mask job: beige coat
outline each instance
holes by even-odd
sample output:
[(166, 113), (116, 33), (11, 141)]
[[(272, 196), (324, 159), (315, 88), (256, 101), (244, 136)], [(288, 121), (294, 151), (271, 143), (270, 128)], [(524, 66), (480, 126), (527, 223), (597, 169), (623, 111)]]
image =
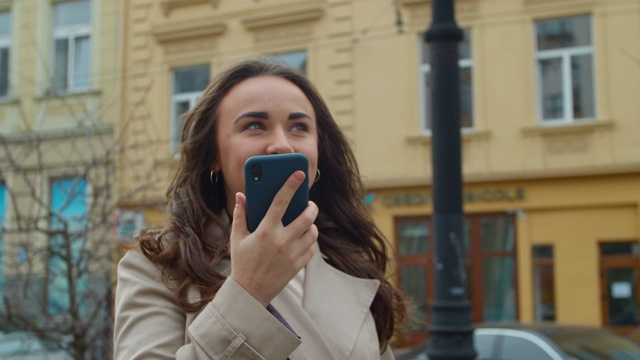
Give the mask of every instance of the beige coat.
[[(369, 308), (379, 286), (379, 281), (355, 278), (328, 265), (318, 250), (306, 268), (302, 305), (285, 289), (271, 303), (295, 332), (294, 334), (243, 289), (231, 278), (227, 279), (213, 300), (198, 313), (186, 313), (177, 305), (175, 293), (162, 283), (159, 269), (137, 250), (127, 252), (119, 264), (115, 305), (114, 360), (150, 359), (280, 359), (349, 360), (394, 359), (390, 348), (381, 357), (374, 320)], [(228, 269), (229, 265), (227, 261), (222, 267)], [(197, 298), (196, 291), (189, 294)]]

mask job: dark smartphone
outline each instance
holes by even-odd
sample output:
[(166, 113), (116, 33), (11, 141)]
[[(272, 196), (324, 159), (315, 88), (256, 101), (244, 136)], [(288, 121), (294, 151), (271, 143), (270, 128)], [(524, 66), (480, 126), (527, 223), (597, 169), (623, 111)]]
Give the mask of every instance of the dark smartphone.
[(280, 154), (256, 156), (250, 158), (246, 161), (244, 169), (247, 218), (248, 231), (254, 232), (270, 207), (274, 197), (288, 178), (297, 170), (303, 170), (305, 174), (305, 179), (295, 193), (282, 219), (282, 223), (286, 226), (298, 217), (308, 204), (308, 160), (303, 153), (290, 153), (286, 154)]

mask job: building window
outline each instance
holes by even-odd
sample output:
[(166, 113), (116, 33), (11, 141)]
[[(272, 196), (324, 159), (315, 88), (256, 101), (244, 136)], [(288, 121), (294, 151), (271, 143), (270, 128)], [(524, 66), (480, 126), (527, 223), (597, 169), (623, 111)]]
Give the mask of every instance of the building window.
[(53, 6), (53, 46), (52, 79), (51, 90), (55, 93), (64, 92), (83, 91), (90, 88), (90, 57), (91, 35), (91, 2), (87, 0), (76, 0), (74, 1), (56, 2)]
[(11, 42), (10, 36), (11, 32), (11, 15), (9, 11), (2, 11), (0, 14), (0, 97), (7, 97), (9, 93), (10, 80), (9, 82), (10, 66), (9, 62)]
[[(474, 128), (473, 99), (473, 65), (472, 54), (472, 42), (470, 29), (463, 29), (464, 39), (459, 45), (459, 66), (460, 70), (459, 75), (460, 79), (460, 104), (461, 128), (466, 129)], [(421, 39), (420, 42), (421, 46), (420, 85), (421, 107), (422, 117), (422, 130), (430, 134), (432, 127), (431, 100), (430, 52), (428, 43)]]
[(431, 224), (425, 218), (403, 218), (396, 221), (398, 245), (397, 250), (400, 279), (399, 283), (410, 304), (410, 318), (408, 322), (406, 331), (409, 335), (405, 345), (410, 346), (423, 342), (426, 338), (427, 328), (430, 312), (428, 300), (433, 299), (433, 289), (427, 286), (431, 277), (432, 246), (431, 241)]
[[(512, 321), (516, 320), (515, 266), (515, 225), (512, 216), (494, 215), (496, 216), (484, 216), (471, 218), (472, 250), (475, 243), (480, 242), (481, 246), (480, 256), (476, 261), (481, 262), (483, 278), (477, 279), (483, 283), (482, 291), (483, 303), (482, 319), (489, 322)], [(473, 230), (480, 231), (479, 238), (473, 239)]]
[(51, 181), (50, 206), (54, 214), (51, 218), (50, 223), (52, 234), (49, 239), (49, 251), (47, 281), (47, 296), (48, 310), (50, 314), (58, 314), (69, 308), (69, 296), (72, 285), (77, 299), (84, 290), (86, 285), (84, 280), (86, 276), (82, 253), (86, 239), (87, 231), (86, 232), (88, 210), (87, 205), (87, 181), (82, 178), (62, 178)]
[(638, 242), (611, 242), (600, 244), (601, 286), (602, 309), (604, 324), (622, 330), (630, 330), (640, 325), (640, 303), (638, 295), (638, 290), (640, 263)]
[(172, 76), (172, 89), (171, 112), (172, 116), (171, 121), (171, 151), (175, 152), (180, 141), (183, 122), (183, 115), (189, 111), (194, 106), (209, 82), (210, 78), (210, 66), (207, 64), (174, 69)]
[(537, 245), (532, 247), (533, 279), (534, 311), (534, 319), (539, 322), (548, 321), (555, 321), (555, 293), (554, 270), (554, 262), (553, 247), (549, 245)]
[[(464, 258), (467, 280), (467, 292), (473, 306), (473, 322), (517, 321), (515, 245), (515, 221), (513, 216), (500, 214), (465, 215), (463, 232), (464, 246), (460, 253)], [(399, 283), (412, 305), (411, 321), (407, 330), (409, 336), (403, 341), (402, 346), (412, 346), (424, 341), (427, 335), (427, 325), (430, 321), (430, 303), (434, 297), (433, 253), (434, 249), (433, 226), (431, 218), (426, 217), (416, 218), (404, 218), (396, 218), (396, 230)]]
[(581, 120), (591, 120), (595, 118), (595, 95), (591, 15), (586, 15), (575, 16), (542, 20), (536, 22), (537, 51), (536, 55), (537, 63), (538, 104), (540, 123), (545, 124), (568, 123)]
[(280, 53), (270, 54), (269, 56), (284, 63), (298, 71), (306, 75), (307, 69), (307, 51), (296, 51), (294, 52)]
[(5, 271), (5, 254), (4, 229), (6, 217), (6, 212), (7, 196), (6, 185), (0, 182), (0, 307), (4, 307), (4, 293)]

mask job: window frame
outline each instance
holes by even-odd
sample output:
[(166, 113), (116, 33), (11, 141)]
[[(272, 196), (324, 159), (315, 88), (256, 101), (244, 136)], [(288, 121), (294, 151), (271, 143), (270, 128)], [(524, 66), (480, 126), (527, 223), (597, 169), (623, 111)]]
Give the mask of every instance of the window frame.
[[(557, 317), (556, 314), (556, 293), (555, 289), (556, 285), (555, 278), (555, 247), (551, 244), (536, 244), (531, 247), (532, 251), (532, 285), (533, 301), (533, 320), (539, 322), (556, 322)], [(537, 278), (538, 270), (545, 267), (549, 268), (552, 276), (553, 306), (553, 319), (549, 320), (542, 318), (543, 317), (538, 315), (543, 313), (543, 309), (537, 309), (538, 305), (542, 305), (541, 297), (542, 289), (538, 289), (537, 287), (539, 279)], [(548, 257), (542, 257), (536, 256), (535, 251), (536, 248), (549, 248), (552, 254)]]
[[(6, 94), (0, 93), (0, 99), (4, 99), (10, 97), (11, 93), (11, 37), (13, 24), (12, 13), (10, 9), (2, 10), (1, 9), (0, 13), (8, 13), (8, 21), (9, 33), (5, 35), (0, 35), (0, 51), (7, 49), (7, 60), (6, 66), (7, 72), (5, 76), (6, 80)], [(4, 64), (0, 63), (0, 70), (1, 72)], [(2, 78), (0, 75), (0, 79)]]
[[(425, 84), (425, 79), (426, 75), (431, 73), (431, 68), (430, 63), (423, 62), (427, 44), (424, 39), (424, 33), (421, 33), (419, 37), (419, 82), (420, 122), (420, 132), (427, 135), (432, 135), (432, 129), (428, 127), (428, 116), (430, 116), (426, 101), (427, 92), (427, 88)], [(466, 127), (461, 123), (460, 131), (465, 132), (473, 132), (476, 128), (475, 103), (474, 99), (475, 93), (474, 89), (475, 85), (475, 78), (473, 54), (473, 30), (469, 27), (463, 27), (464, 36), (469, 38), (469, 58), (459, 58), (458, 63), (459, 70), (470, 69), (471, 73), (471, 85), (472, 93), (470, 106), (472, 115), (471, 118), (471, 126)], [(461, 110), (464, 106), (460, 103)]]
[[(84, 0), (73, 0), (71, 1), (60, 1), (52, 4), (51, 19), (52, 17), (51, 58), (50, 92), (55, 93), (68, 93), (85, 92), (90, 90), (92, 86), (91, 66), (92, 40), (93, 5), (91, 1), (88, 1), (90, 5), (89, 12), (89, 23), (57, 26), (53, 23), (53, 17), (55, 13), (55, 7), (60, 5), (60, 4)], [(76, 70), (75, 58), (78, 38), (87, 37), (89, 42), (87, 51), (88, 63), (88, 71), (86, 81), (86, 85), (81, 85), (75, 84)], [(66, 40), (67, 44), (66, 75), (63, 86), (58, 89), (56, 82), (58, 77), (56, 73), (56, 44), (58, 40)]]
[(174, 93), (176, 81), (177, 71), (192, 68), (203, 67), (207, 67), (208, 71), (208, 76), (207, 83), (209, 83), (211, 76), (210, 63), (201, 63), (199, 64), (195, 64), (183, 66), (175, 67), (171, 69), (170, 84), (171, 93), (170, 106), (170, 129), (169, 136), (170, 152), (176, 156), (180, 141), (180, 137), (183, 120), (183, 117), (186, 112), (178, 116), (176, 113), (177, 105), (182, 102), (189, 101), (189, 111), (194, 107), (200, 97), (204, 93), (206, 86), (200, 91), (194, 91), (178, 93)]
[[(601, 316), (603, 326), (619, 334), (627, 334), (634, 329), (640, 324), (640, 318), (635, 325), (626, 325), (612, 324), (609, 313), (610, 291), (607, 279), (607, 270), (632, 269), (639, 275), (635, 282), (636, 291), (640, 291), (640, 255), (638, 251), (640, 244), (638, 240), (633, 239), (630, 240), (600, 241), (598, 245), (598, 253), (600, 272), (600, 283), (601, 309)], [(604, 248), (609, 245), (631, 245), (635, 247), (633, 253), (623, 254), (604, 254)], [(636, 294), (636, 306), (640, 308), (640, 294)], [(640, 309), (637, 313), (640, 314)]]
[(202, 95), (202, 91), (199, 92), (192, 92), (186, 93), (172, 94), (171, 103), (171, 125), (170, 140), (171, 152), (173, 153), (177, 151), (180, 140), (179, 136), (183, 121), (184, 113), (178, 117), (176, 113), (178, 104), (184, 102), (189, 102), (189, 109), (192, 109), (201, 95)]
[[(394, 227), (397, 270), (397, 283), (400, 288), (403, 288), (403, 266), (424, 266), (424, 275), (427, 282), (425, 285), (425, 295), (426, 305), (425, 313), (428, 319), (431, 317), (431, 307), (429, 304), (434, 300), (434, 286), (429, 286), (429, 283), (433, 283), (433, 265), (434, 267), (433, 253), (434, 249), (432, 216), (400, 216), (394, 218)], [(427, 237), (427, 248), (425, 253), (413, 254), (400, 254), (400, 230), (402, 222), (414, 222), (416, 221), (423, 221), (427, 223), (428, 232)], [(411, 332), (407, 331), (406, 338), (401, 341), (401, 346), (413, 346), (425, 342), (428, 336), (426, 332), (419, 332), (421, 331)]]
[[(55, 295), (59, 295), (58, 290), (53, 288), (55, 279), (52, 275), (55, 266), (60, 266), (49, 253), (47, 259), (46, 268), (45, 291), (46, 301), (44, 305), (47, 313), (51, 315), (56, 315), (61, 313), (70, 306), (68, 298), (65, 296), (62, 301), (54, 304), (53, 300), (58, 300)], [(55, 183), (71, 180), (71, 189), (75, 189), (81, 182), (84, 189), (82, 193), (84, 202), (83, 206), (84, 210), (84, 215), (79, 221), (84, 222), (83, 227), (89, 221), (90, 211), (90, 184), (86, 177), (69, 175), (71, 176), (51, 177), (49, 180), (49, 206), (53, 211), (60, 212), (59, 208), (54, 210), (54, 193)], [(76, 299), (79, 293), (86, 291), (86, 277), (84, 280), (81, 275), (75, 282)], [(80, 252), (84, 251), (88, 235), (85, 231), (83, 238), (80, 242), (73, 242), (71, 251), (79, 250)], [(64, 291), (69, 291), (69, 285), (68, 278), (64, 277), (55, 283), (56, 286), (62, 286)], [(70, 209), (70, 206), (75, 199), (75, 193), (70, 200), (68, 193), (64, 199), (63, 203), (66, 209)], [(53, 236), (49, 236), (47, 240), (50, 251), (55, 247)], [(49, 228), (54, 229), (56, 225), (56, 220), (52, 217), (49, 218)], [(73, 220), (71, 216), (62, 216), (67, 220)], [(68, 264), (62, 264), (65, 268)], [(76, 244), (81, 247), (75, 248)], [(62, 295), (68, 295), (63, 292)], [(79, 259), (82, 257), (81, 252)]]
[[(296, 50), (277, 52), (267, 54), (266, 56), (270, 57), (289, 66), (290, 67), (306, 76), (308, 74), (309, 54), (305, 48), (300, 50)], [(285, 56), (293, 54), (304, 54), (304, 69), (301, 69), (295, 66), (286, 60)]]
[(4, 306), (4, 294), (5, 276), (6, 244), (4, 236), (4, 232), (5, 224), (7, 219), (8, 201), (8, 188), (5, 182), (0, 181), (0, 307)]
[[(564, 16), (540, 19), (534, 21), (533, 28), (535, 57), (536, 97), (537, 121), (539, 126), (567, 125), (569, 124), (591, 122), (597, 120), (598, 114), (597, 90), (598, 91), (596, 72), (595, 39), (593, 23), (594, 18), (592, 14), (575, 14)], [(575, 46), (558, 49), (544, 50), (538, 50), (538, 40), (537, 23), (541, 21), (546, 21), (555, 19), (559, 20), (579, 16), (588, 16), (591, 46)], [(573, 115), (573, 88), (571, 62), (571, 58), (586, 55), (590, 55), (592, 60), (593, 102), (593, 117), (580, 118), (576, 119)], [(542, 91), (542, 77), (541, 60), (560, 59), (561, 63), (562, 74), (563, 118), (544, 119), (544, 101)]]

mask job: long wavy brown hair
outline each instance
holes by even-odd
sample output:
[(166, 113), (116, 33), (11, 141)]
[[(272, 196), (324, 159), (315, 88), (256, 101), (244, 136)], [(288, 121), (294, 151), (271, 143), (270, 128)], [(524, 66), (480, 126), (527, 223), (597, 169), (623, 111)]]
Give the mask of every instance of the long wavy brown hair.
[[(401, 293), (386, 278), (389, 259), (387, 242), (371, 218), (364, 202), (365, 192), (354, 155), (345, 136), (341, 131), (315, 87), (302, 74), (283, 64), (268, 58), (260, 58), (240, 61), (218, 75), (207, 88), (196, 105), (186, 116), (182, 129), (180, 154), (175, 175), (167, 191), (169, 218), (167, 226), (159, 232), (143, 232), (139, 238), (139, 246), (146, 257), (161, 267), (166, 282), (176, 289), (178, 302), (186, 312), (198, 311), (211, 301), (226, 278), (216, 270), (216, 265), (223, 259), (229, 258), (230, 217), (226, 212), (226, 197), (223, 183), (224, 173), (213, 186), (209, 175), (211, 164), (220, 157), (216, 141), (219, 104), (233, 86), (247, 79), (259, 76), (276, 76), (290, 81), (303, 91), (315, 110), (318, 132), (318, 167), (322, 172), (322, 178), (310, 188), (310, 199), (316, 203), (320, 211), (315, 223), (319, 230), (318, 245), (332, 266), (355, 277), (380, 280), (381, 284), (370, 308), (374, 318), (382, 352), (386, 348), (393, 335), (401, 330), (406, 317), (406, 310)], [(188, 289), (196, 287), (202, 298), (194, 303), (187, 298)]]

